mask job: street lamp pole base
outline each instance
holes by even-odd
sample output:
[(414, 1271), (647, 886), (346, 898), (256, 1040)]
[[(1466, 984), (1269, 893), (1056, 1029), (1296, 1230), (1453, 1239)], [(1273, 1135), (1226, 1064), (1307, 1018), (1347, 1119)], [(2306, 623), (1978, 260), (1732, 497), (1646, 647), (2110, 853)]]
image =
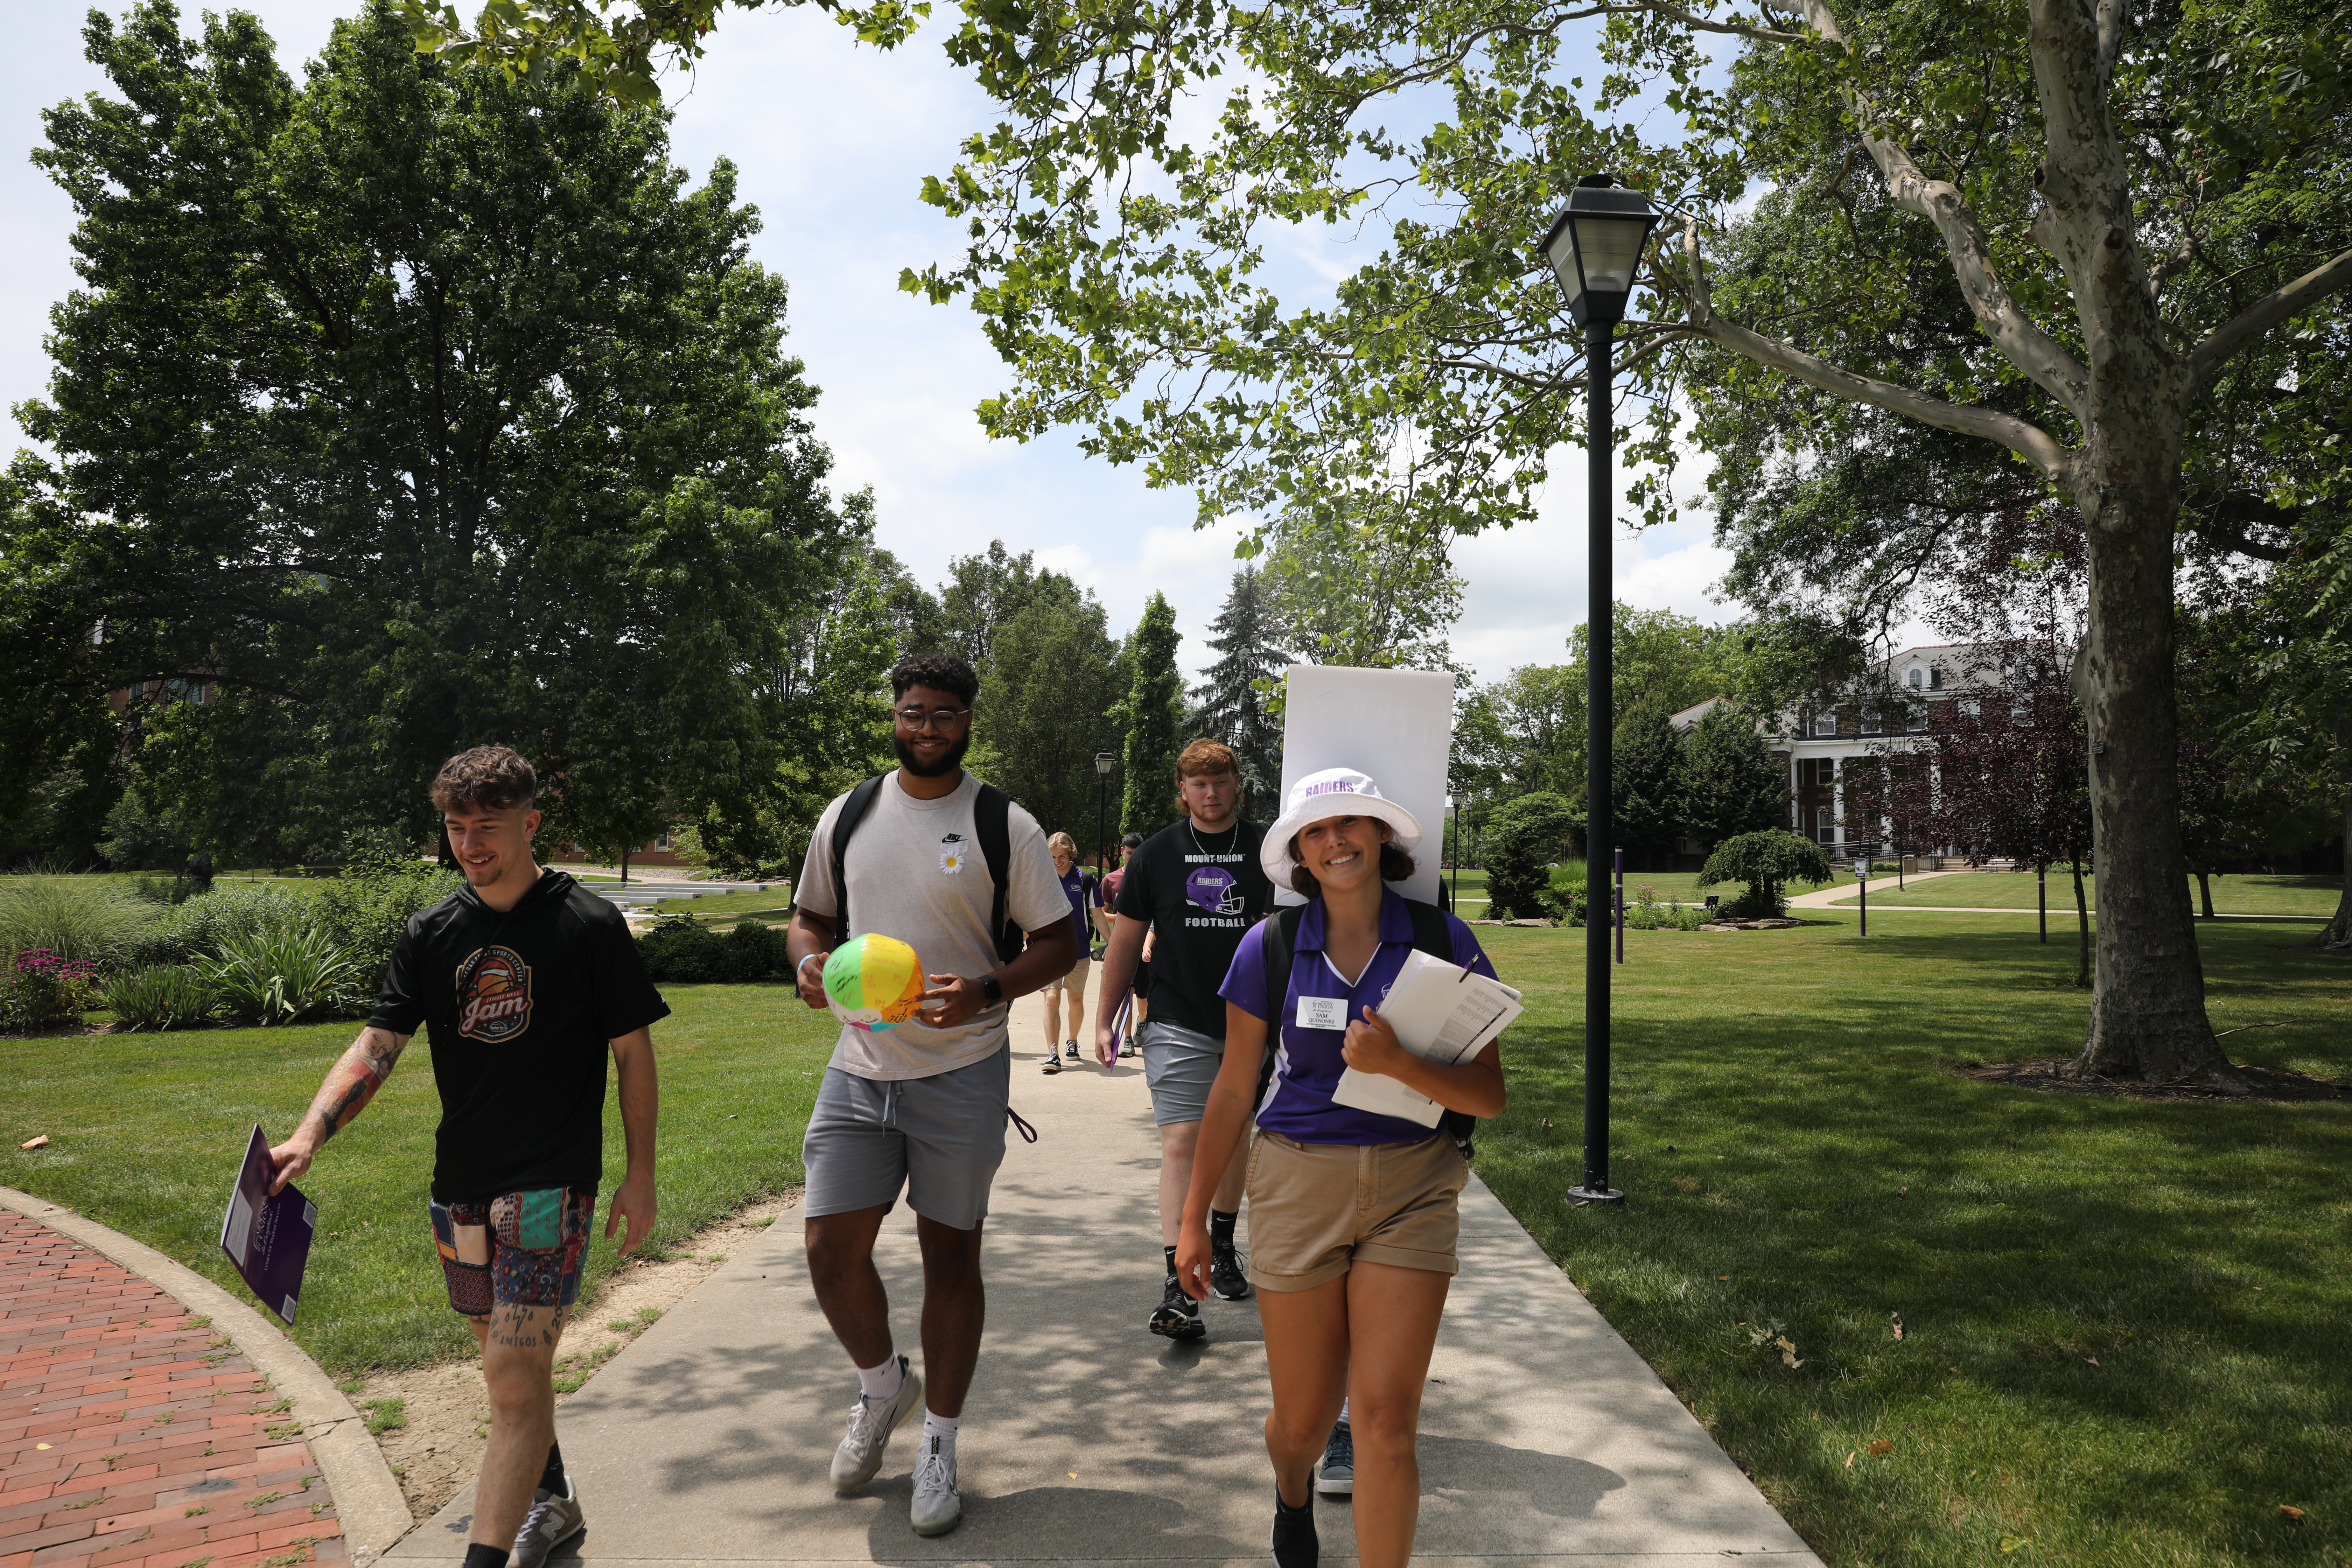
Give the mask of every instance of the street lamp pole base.
[(1566, 1197), (1572, 1205), (1584, 1206), (1598, 1205), (1622, 1205), (1626, 1201), (1624, 1193), (1616, 1189), (1604, 1187), (1596, 1189), (1580, 1185), (1567, 1189)]

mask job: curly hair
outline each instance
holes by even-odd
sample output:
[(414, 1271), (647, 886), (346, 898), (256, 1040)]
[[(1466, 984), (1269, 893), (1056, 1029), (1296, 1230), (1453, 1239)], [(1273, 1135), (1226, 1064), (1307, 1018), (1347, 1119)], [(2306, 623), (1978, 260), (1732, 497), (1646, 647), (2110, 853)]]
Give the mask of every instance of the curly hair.
[(919, 686), (949, 693), (968, 707), (972, 703), (981, 684), (970, 663), (957, 655), (943, 653), (925, 653), (901, 661), (889, 672), (894, 701), (911, 689)]
[(469, 809), (504, 810), (532, 805), (538, 780), (530, 764), (513, 749), (500, 745), (483, 745), (459, 753), (445, 763), (433, 783), (429, 795), (436, 809), (445, 814)]

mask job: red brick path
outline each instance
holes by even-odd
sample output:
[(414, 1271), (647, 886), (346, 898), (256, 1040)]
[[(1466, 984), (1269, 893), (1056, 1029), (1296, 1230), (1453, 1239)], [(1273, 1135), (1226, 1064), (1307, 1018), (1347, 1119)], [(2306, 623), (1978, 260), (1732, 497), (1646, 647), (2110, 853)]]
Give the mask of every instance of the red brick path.
[(307, 1444), (248, 1362), (165, 1293), (106, 1258), (23, 1216), (0, 1209), (0, 1568), (282, 1568), (345, 1557), (339, 1522)]

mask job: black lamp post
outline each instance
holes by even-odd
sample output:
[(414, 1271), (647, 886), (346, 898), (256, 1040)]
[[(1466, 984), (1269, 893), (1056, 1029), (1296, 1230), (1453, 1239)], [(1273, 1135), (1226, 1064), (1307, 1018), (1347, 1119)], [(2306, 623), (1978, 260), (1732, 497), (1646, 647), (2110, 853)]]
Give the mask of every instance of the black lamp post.
[(1109, 752), (1097, 752), (1094, 758), (1098, 778), (1097, 861), (1099, 872), (1106, 874), (1108, 869), (1107, 853), (1107, 794), (1108, 779), (1117, 760), (1116, 754)]
[(1622, 319), (1643, 250), (1657, 218), (1643, 194), (1619, 186), (1612, 175), (1581, 177), (1543, 241), (1543, 258), (1562, 288), (1571, 317), (1586, 332), (1588, 379), (1589, 531), (1586, 1043), (1583, 1180), (1566, 1194), (1575, 1205), (1622, 1203), (1623, 1194), (1609, 1185), (1611, 921), (1600, 918), (1592, 890), (1606, 887), (1612, 846), (1613, 499), (1612, 353), (1614, 326)]

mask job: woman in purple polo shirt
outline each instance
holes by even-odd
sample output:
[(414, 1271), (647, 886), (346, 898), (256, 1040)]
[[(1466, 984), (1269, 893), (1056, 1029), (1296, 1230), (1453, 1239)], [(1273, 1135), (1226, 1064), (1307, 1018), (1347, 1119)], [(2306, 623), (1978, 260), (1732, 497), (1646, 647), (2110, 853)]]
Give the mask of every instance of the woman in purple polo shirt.
[[(1365, 1568), (1399, 1568), (1411, 1558), (1420, 1490), (1414, 1446), (1420, 1398), (1455, 1259), (1465, 1161), (1444, 1130), (1337, 1105), (1330, 1097), (1345, 1068), (1394, 1078), (1451, 1110), (1489, 1118), (1504, 1108), (1505, 1086), (1495, 1043), (1465, 1065), (1440, 1067), (1407, 1052), (1376, 1012), (1413, 944), (1412, 907), (1384, 883), (1410, 877), (1420, 826), (1361, 773), (1336, 768), (1298, 780), (1260, 852), (1268, 877), (1309, 897), (1297, 927), (1288, 977), (1276, 987), (1265, 969), (1268, 919), (1244, 937), (1225, 981), (1226, 1052), (1208, 1100), (1178, 1246), (1177, 1278), (1196, 1300), (1206, 1295), (1212, 1247), (1206, 1219), (1216, 1178), (1254, 1118), (1259, 1131), (1248, 1163), (1249, 1280), (1257, 1287), (1274, 1401), (1265, 1431), (1278, 1489), (1271, 1545), (1279, 1568), (1313, 1568), (1318, 1550), (1312, 1512), (1312, 1472), (1344, 1400), (1349, 1404), (1358, 1477), (1352, 1498), (1359, 1559)], [(1494, 972), (1466, 925), (1446, 914), (1453, 962), (1491, 977)], [(1279, 995), (1279, 1041), (1270, 1091), (1256, 1102), (1272, 995)]]

